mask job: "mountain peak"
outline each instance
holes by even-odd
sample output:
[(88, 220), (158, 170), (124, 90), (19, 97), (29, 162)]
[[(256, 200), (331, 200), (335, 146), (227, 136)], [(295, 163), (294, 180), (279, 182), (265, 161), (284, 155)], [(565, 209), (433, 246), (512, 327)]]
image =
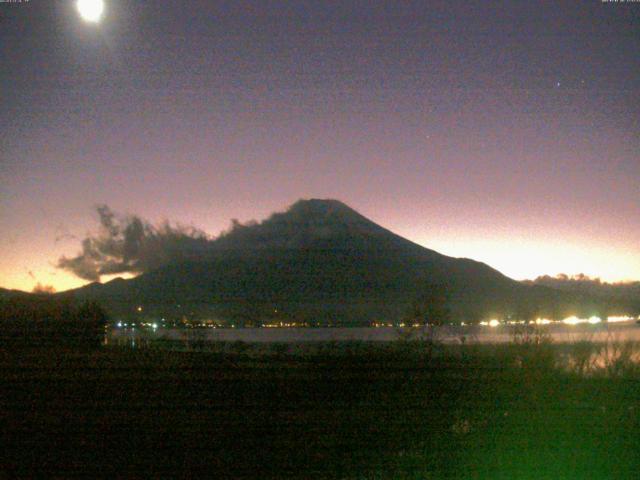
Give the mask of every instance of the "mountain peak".
[(333, 211), (351, 212), (356, 213), (353, 209), (344, 203), (336, 199), (328, 199), (313, 198), (309, 199), (301, 199), (292, 204), (286, 211), (295, 211), (299, 210), (308, 211), (316, 213), (323, 213)]
[(237, 223), (232, 230), (218, 240), (218, 245), (226, 247), (301, 247), (338, 237), (344, 238), (369, 237), (373, 235), (390, 234), (387, 230), (369, 220), (339, 200), (331, 199), (314, 199), (300, 199), (290, 206), (286, 211), (272, 214), (269, 218), (259, 223), (241, 225)]
[(285, 213), (272, 215), (271, 219), (277, 218), (281, 219), (286, 218), (293, 221), (303, 220), (307, 221), (318, 221), (325, 222), (330, 221), (344, 223), (360, 223), (362, 222), (373, 223), (353, 209), (339, 200), (331, 199), (317, 199), (303, 199), (299, 200), (290, 206)]

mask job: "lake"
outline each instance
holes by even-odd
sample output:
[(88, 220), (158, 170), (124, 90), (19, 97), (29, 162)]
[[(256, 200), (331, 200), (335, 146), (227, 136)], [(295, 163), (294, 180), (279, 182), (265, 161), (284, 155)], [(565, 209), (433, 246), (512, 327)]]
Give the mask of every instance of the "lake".
[[(287, 343), (349, 341), (386, 342), (395, 341), (405, 335), (419, 336), (423, 330), (419, 328), (380, 327), (376, 328), (336, 328), (199, 328), (195, 329), (161, 328), (113, 328), (108, 337), (114, 341), (145, 339), (163, 339), (177, 341), (223, 341), (227, 342), (242, 341), (252, 343)], [(640, 325), (633, 320), (627, 322), (568, 325), (561, 323), (540, 326), (539, 330), (547, 335), (556, 343), (568, 343), (583, 340), (598, 342), (605, 342), (610, 340), (623, 341), (629, 340), (640, 341)], [(512, 342), (519, 326), (510, 325), (488, 326), (476, 325), (472, 326), (451, 326), (437, 327), (435, 335), (439, 341), (450, 344), (463, 343), (471, 344), (475, 343), (486, 344)]]

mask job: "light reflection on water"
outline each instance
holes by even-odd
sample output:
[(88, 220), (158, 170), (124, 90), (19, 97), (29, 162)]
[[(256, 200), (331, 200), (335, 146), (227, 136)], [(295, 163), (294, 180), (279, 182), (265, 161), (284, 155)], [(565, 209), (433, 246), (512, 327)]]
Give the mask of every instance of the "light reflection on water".
[[(246, 328), (188, 329), (168, 328), (148, 329), (115, 328), (110, 331), (110, 343), (119, 343), (128, 339), (134, 347), (136, 341), (163, 339), (172, 341), (191, 342), (241, 341), (251, 343), (288, 343), (350, 341), (387, 342), (398, 340), (402, 337), (418, 338), (425, 333), (425, 329), (408, 327), (404, 328), (389, 327), (377, 328)], [(542, 334), (554, 343), (571, 343), (582, 341), (601, 343), (613, 340), (620, 341), (640, 341), (640, 325), (633, 321), (627, 322), (571, 325), (557, 324), (536, 327), (536, 334)], [(516, 334), (522, 330), (521, 326), (501, 325), (497, 327), (471, 326), (452, 326), (436, 327), (433, 335), (441, 342), (447, 344), (484, 344), (513, 342)]]
[(608, 324), (561, 324), (525, 326), (521, 325), (479, 326), (456, 326), (440, 327), (427, 332), (424, 327), (418, 328), (248, 328), (244, 329), (226, 328), (211, 329), (207, 328), (182, 329), (146, 328), (114, 328), (109, 332), (108, 344), (122, 346), (134, 349), (161, 348), (184, 350), (197, 350), (220, 349), (241, 352), (252, 343), (254, 353), (279, 351), (282, 345), (287, 352), (311, 353), (325, 342), (396, 342), (401, 339), (408, 340), (431, 339), (448, 345), (500, 345), (513, 344), (517, 346), (511, 361), (521, 366), (528, 362), (535, 368), (538, 360), (547, 358), (548, 348), (539, 349), (534, 346), (554, 345), (553, 364), (562, 369), (582, 375), (597, 375), (603, 373), (610, 376), (622, 375), (640, 365), (640, 325), (633, 321)]

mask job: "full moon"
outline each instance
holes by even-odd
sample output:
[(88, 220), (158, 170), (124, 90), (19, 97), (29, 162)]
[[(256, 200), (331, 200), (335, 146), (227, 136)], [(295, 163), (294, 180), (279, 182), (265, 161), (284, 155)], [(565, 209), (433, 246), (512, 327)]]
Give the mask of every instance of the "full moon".
[(83, 19), (88, 22), (97, 23), (101, 18), (104, 11), (104, 4), (103, 0), (78, 0), (76, 4), (78, 11)]

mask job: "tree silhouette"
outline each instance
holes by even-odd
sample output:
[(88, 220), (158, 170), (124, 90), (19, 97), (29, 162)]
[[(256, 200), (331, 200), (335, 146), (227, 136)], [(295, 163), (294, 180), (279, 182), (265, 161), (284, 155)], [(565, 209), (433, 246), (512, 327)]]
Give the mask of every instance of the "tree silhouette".
[(449, 296), (447, 288), (441, 284), (427, 284), (416, 297), (411, 305), (410, 317), (409, 321), (413, 324), (436, 326), (440, 326), (448, 323), (451, 319), (451, 313), (449, 305)]

